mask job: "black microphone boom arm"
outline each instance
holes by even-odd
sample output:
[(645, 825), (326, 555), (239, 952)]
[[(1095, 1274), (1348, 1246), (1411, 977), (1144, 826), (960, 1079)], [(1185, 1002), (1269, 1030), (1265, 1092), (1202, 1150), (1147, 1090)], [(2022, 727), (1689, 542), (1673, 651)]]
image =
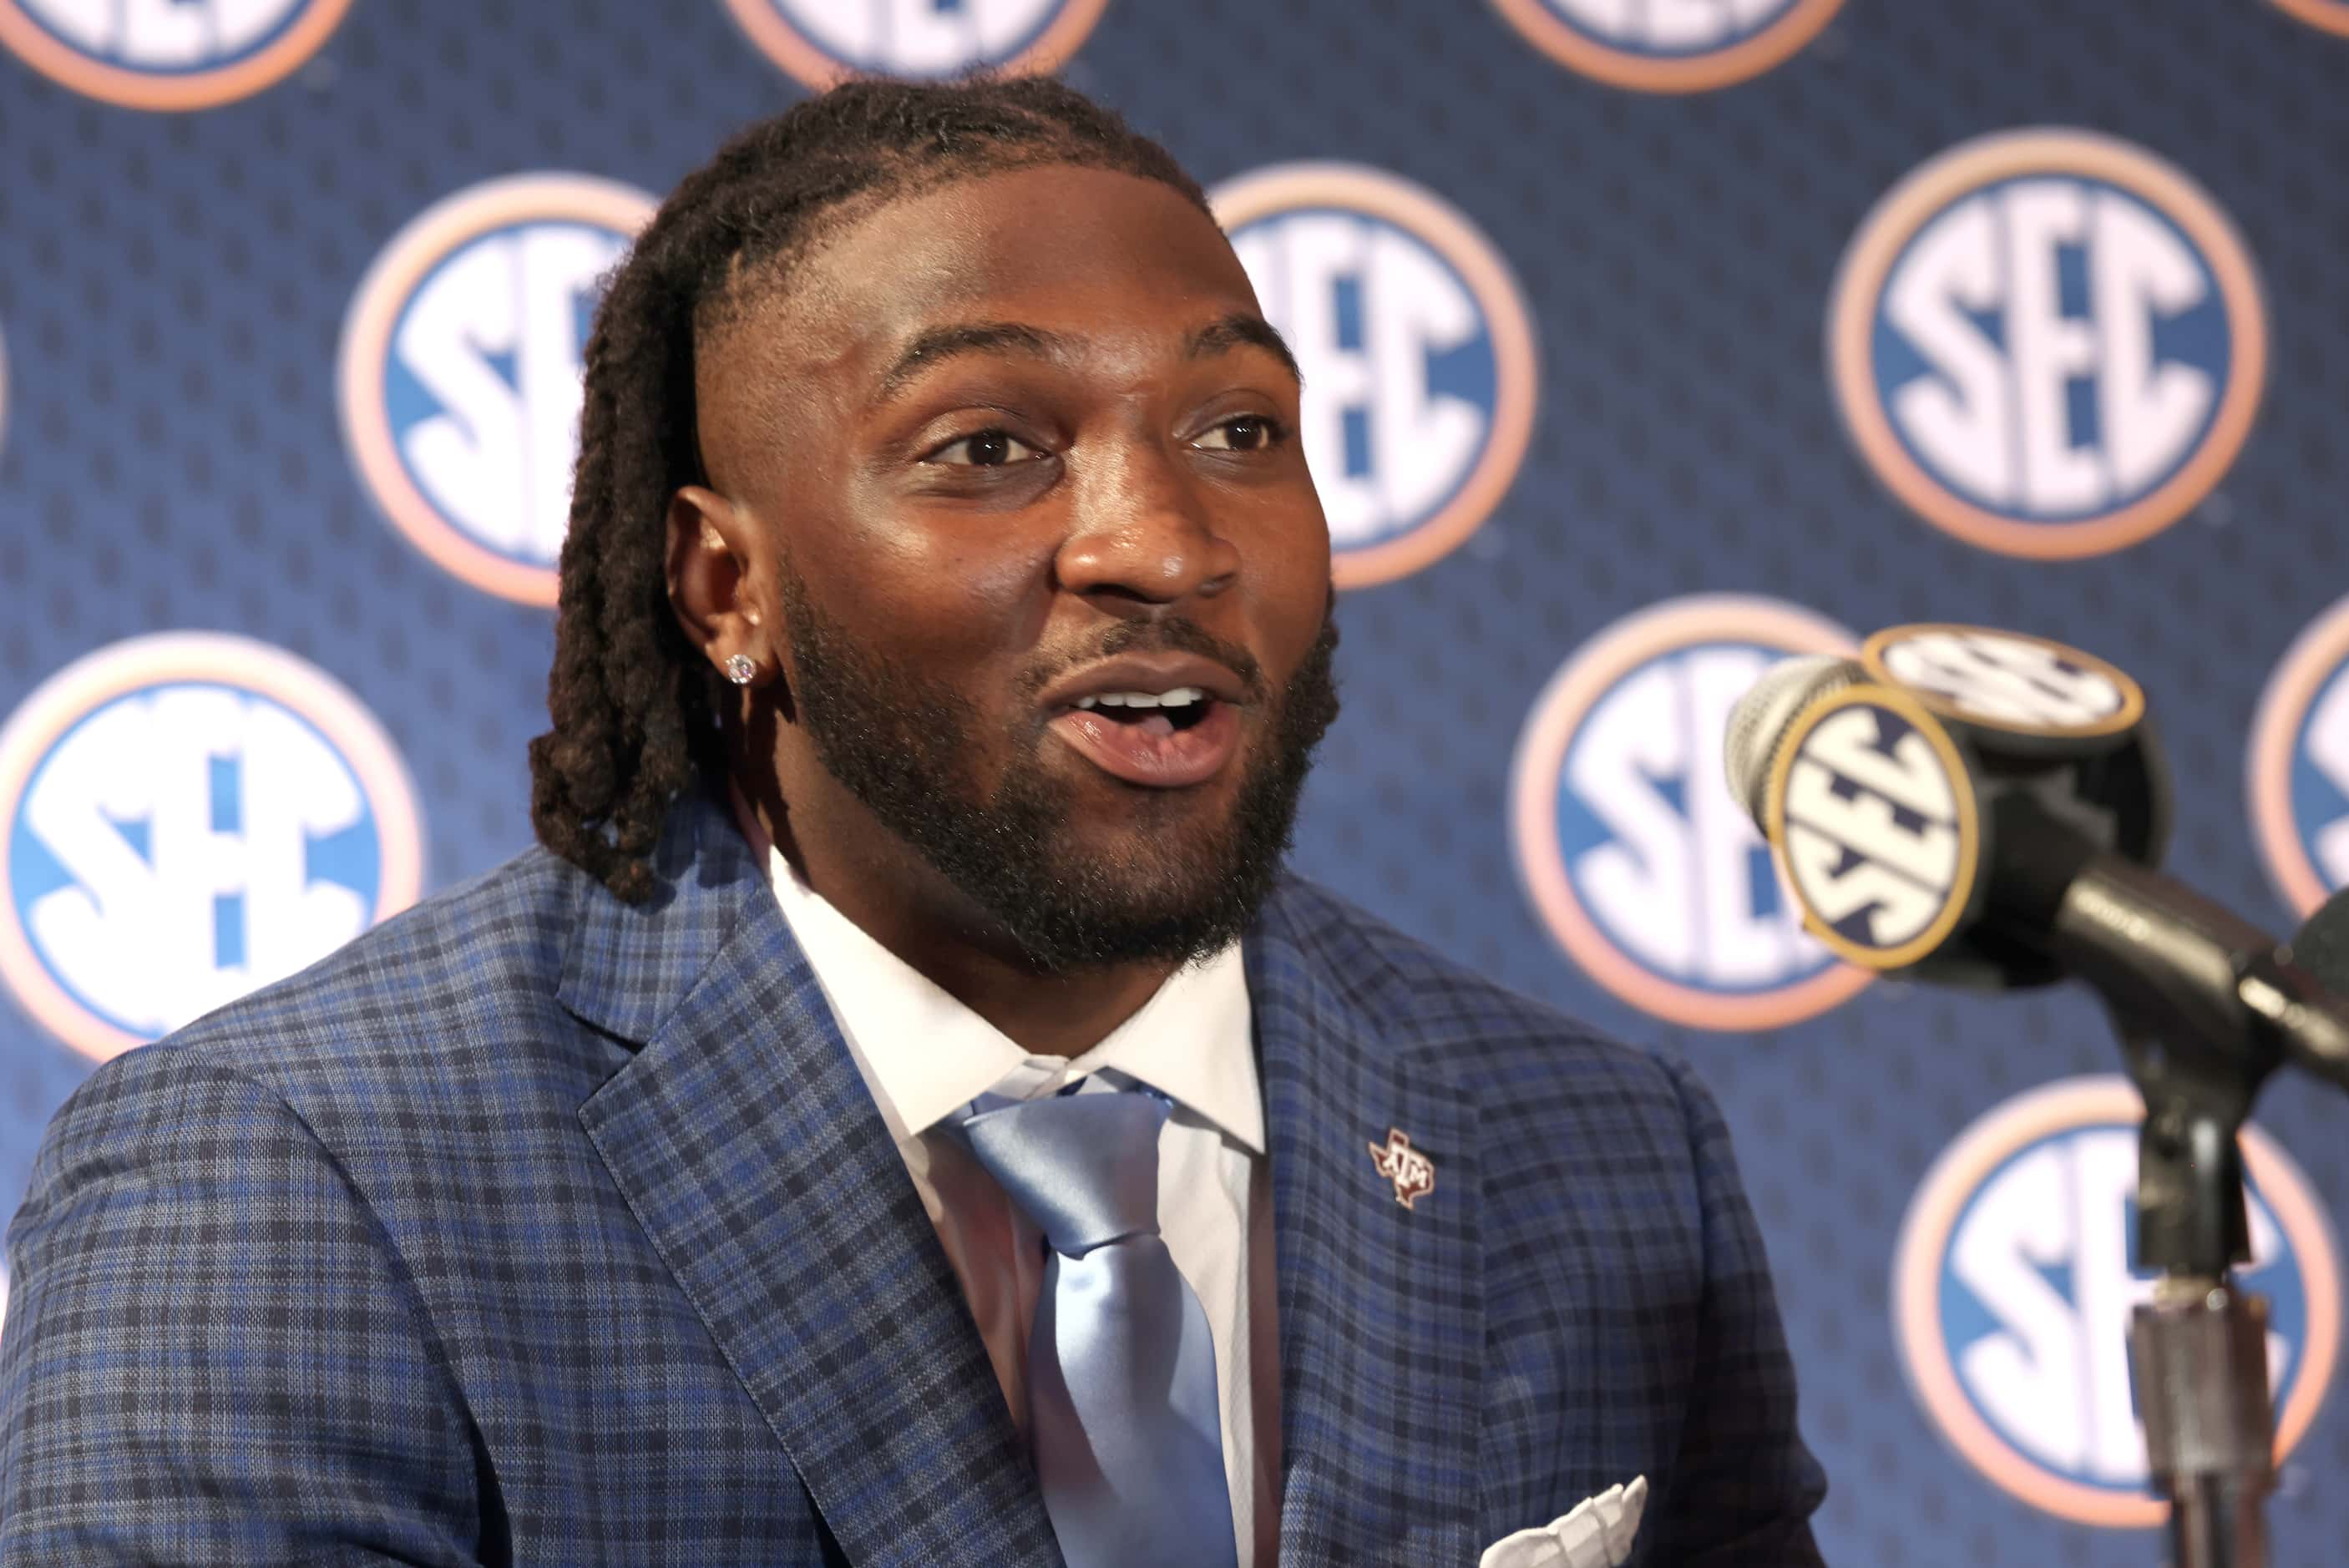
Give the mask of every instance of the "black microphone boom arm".
[(2296, 965), (2290, 948), (2223, 907), (2158, 872), (2091, 847), (2027, 793), (2000, 799), (1994, 809), (1998, 871), (1992, 882), (1992, 901), (2044, 934), (2044, 950), (2067, 972), (2088, 982), (2133, 1029), (2151, 1031), (2175, 1050), (2210, 1054), (2255, 1086), (2282, 1060), (2349, 1091), (2349, 1004)]

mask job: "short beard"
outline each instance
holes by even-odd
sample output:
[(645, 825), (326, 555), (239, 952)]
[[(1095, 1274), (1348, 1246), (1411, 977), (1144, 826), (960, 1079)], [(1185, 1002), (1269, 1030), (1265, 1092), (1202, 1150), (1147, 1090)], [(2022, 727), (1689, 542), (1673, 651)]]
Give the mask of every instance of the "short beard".
[[(795, 675), (791, 699), (824, 769), (1001, 929), (1037, 971), (1062, 974), (1135, 962), (1189, 963), (1216, 953), (1242, 935), (1279, 879), (1311, 753), (1339, 712), (1332, 665), (1338, 634), (1330, 605), (1309, 651), (1278, 695), (1269, 727), (1271, 747), (1250, 760), (1229, 817), (1205, 844), (1152, 838), (1146, 820), (1130, 853), (1095, 859), (1071, 854), (1062, 830), (1072, 810), (1070, 789), (1045, 770), (1040, 748), (1041, 719), (1011, 737), (1015, 759), (991, 794), (981, 794), (968, 776), (973, 712), (968, 704), (923, 695), (934, 687), (817, 610), (788, 562), (780, 583)], [(1237, 671), (1257, 704), (1268, 697), (1257, 661), (1185, 619), (1123, 622), (1092, 652), (1093, 658), (1142, 649), (1174, 649), (1215, 658)], [(1031, 699), (1059, 670), (1033, 672), (1018, 696)]]

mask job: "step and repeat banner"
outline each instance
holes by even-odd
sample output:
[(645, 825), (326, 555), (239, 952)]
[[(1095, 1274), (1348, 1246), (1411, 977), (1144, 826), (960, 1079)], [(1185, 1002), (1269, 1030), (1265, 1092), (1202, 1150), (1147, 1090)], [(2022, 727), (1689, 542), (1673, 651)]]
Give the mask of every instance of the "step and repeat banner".
[[(525, 745), (543, 712), (585, 331), (597, 286), (663, 192), (735, 129), (843, 72), (1056, 68), (1162, 139), (1201, 177), (1308, 380), (1303, 436), (1336, 538), (1347, 705), (1303, 813), (1300, 868), (1509, 985), (1695, 1062), (1723, 1101), (1772, 1252), (1813, 1441), (1835, 1482), (1819, 1529), (1833, 1561), (1886, 1565), (2151, 1564), (2161, 1551), (2121, 1333), (2150, 1284), (2132, 1260), (2136, 1102), (2096, 1007), (2067, 989), (1980, 998), (1868, 978), (1804, 934), (1721, 774), (1723, 718), (1759, 671), (1785, 654), (1846, 650), (1888, 622), (2007, 624), (2098, 653), (2143, 682), (2177, 777), (2174, 874), (2281, 933), (2349, 879), (2348, 284), (2338, 265), (2349, 222), (2349, 0), (0, 0), (0, 1205), (13, 1212), (47, 1118), (86, 1073), (527, 846)], [(2292, 1079), (2271, 1085), (2245, 1142), (2279, 1428), (2278, 1563), (2349, 1558), (2349, 1414), (2337, 1393), (2349, 1104)]]

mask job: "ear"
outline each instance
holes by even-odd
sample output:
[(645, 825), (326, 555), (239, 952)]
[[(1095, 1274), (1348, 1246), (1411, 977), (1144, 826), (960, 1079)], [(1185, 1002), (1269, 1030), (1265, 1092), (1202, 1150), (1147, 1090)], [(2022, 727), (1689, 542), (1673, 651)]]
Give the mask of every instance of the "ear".
[(687, 485), (673, 494), (666, 516), (665, 572), (668, 600), (684, 634), (723, 673), (733, 655), (747, 655), (758, 668), (748, 685), (762, 686), (775, 677), (779, 668), (765, 637), (761, 611), (750, 595), (750, 562), (757, 546), (752, 521), (726, 499), (703, 486)]

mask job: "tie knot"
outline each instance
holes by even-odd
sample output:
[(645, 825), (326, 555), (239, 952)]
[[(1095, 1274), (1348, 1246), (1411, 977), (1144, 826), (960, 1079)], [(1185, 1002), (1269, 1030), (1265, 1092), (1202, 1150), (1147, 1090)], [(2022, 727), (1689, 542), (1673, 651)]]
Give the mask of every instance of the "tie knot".
[(971, 1150), (1015, 1204), (1040, 1228), (1054, 1252), (1075, 1258), (1111, 1242), (1157, 1232), (1158, 1134), (1171, 1109), (1162, 1099), (1144, 1093), (1075, 1093), (1027, 1101), (970, 1117), (960, 1125)]

